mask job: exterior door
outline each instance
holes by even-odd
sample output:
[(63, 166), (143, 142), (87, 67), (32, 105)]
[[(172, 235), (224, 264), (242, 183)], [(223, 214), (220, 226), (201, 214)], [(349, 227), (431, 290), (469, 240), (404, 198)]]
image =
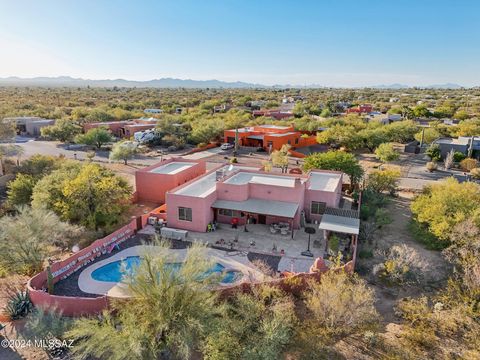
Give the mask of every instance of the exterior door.
[(259, 213), (258, 218), (258, 223), (261, 224), (266, 224), (266, 215), (260, 215)]

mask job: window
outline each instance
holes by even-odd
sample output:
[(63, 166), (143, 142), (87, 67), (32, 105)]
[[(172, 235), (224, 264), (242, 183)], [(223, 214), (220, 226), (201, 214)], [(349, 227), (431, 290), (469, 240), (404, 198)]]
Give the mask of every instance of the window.
[(273, 147), (273, 142), (272, 141), (268, 141), (267, 143), (267, 147)]
[(311, 214), (315, 214), (322, 215), (325, 211), (326, 207), (326, 203), (324, 202), (320, 202), (312, 201), (311, 204)]
[(299, 138), (296, 138), (295, 140), (295, 144), (298, 144), (299, 142)]
[(231, 217), (243, 217), (245, 216), (243, 212), (236, 211), (229, 209), (218, 209), (218, 214), (221, 215)]
[(290, 146), (291, 144), (291, 140), (288, 140), (287, 142)]
[(233, 211), (229, 209), (219, 209), (219, 214), (224, 216), (233, 217)]
[(190, 221), (192, 221), (192, 210), (191, 208), (179, 207), (178, 210), (178, 216), (179, 220)]

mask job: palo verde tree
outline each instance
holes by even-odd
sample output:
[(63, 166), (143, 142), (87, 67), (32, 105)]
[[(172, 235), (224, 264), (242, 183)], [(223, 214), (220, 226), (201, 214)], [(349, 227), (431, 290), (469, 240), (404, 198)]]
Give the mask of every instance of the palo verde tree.
[(208, 335), (221, 312), (221, 306), (217, 301), (217, 294), (211, 290), (211, 286), (220, 280), (214, 276), (205, 276), (206, 271), (214, 264), (207, 260), (206, 249), (201, 246), (195, 245), (187, 250), (185, 259), (179, 270), (169, 265), (172, 261), (166, 244), (156, 244), (155, 251), (147, 251), (142, 256), (142, 261), (133, 273), (124, 275), (131, 299), (113, 304), (114, 313), (104, 312), (102, 317), (82, 318), (77, 320), (66, 337), (76, 339), (76, 345), (73, 350), (74, 354), (80, 357), (91, 356), (108, 359), (157, 359), (161, 358), (190, 359), (193, 351), (198, 349), (203, 339)]
[(134, 157), (134, 156), (138, 151), (138, 147), (137, 143), (130, 141), (122, 141), (114, 144), (111, 151), (109, 155), (109, 160), (123, 160), (125, 165), (127, 165), (128, 160)]
[(376, 157), (381, 161), (384, 163), (394, 161), (398, 159), (400, 155), (398, 151), (395, 150), (392, 143), (382, 143), (376, 148), (375, 153)]
[(69, 245), (71, 240), (77, 238), (80, 232), (80, 228), (61, 221), (54, 213), (43, 208), (37, 209), (33, 209), (29, 207), (20, 207), (16, 215), (12, 216), (8, 215), (0, 218), (0, 267), (14, 273), (25, 274), (30, 275), (42, 269), (44, 264), (45, 259), (53, 253), (57, 247), (64, 248)]
[(440, 182), (436, 182), (426, 187), (421, 194), (411, 203), (411, 209), (417, 222), (424, 226), (432, 234), (438, 238), (439, 244), (448, 245), (451, 232), (456, 225), (470, 218), (476, 223), (480, 225), (480, 185), (472, 182), (459, 183), (455, 178), (450, 178)]
[(62, 219), (83, 225), (88, 228), (97, 230), (101, 228), (108, 230), (115, 224), (119, 222), (130, 204), (131, 194), (131, 188), (125, 180), (117, 176), (109, 170), (97, 164), (89, 163), (81, 165), (77, 163), (67, 161), (62, 167), (41, 179), (34, 187), (32, 198), (32, 206), (37, 208), (45, 206), (58, 214)]

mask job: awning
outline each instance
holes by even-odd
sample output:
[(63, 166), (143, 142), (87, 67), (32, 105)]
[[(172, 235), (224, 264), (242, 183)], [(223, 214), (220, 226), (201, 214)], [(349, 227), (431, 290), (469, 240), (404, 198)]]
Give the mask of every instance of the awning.
[(251, 135), (246, 137), (249, 139), (258, 140), (262, 140), (263, 142), (264, 136), (262, 135)]
[(235, 210), (251, 213), (275, 216), (290, 218), (294, 218), (298, 208), (298, 204), (286, 202), (269, 200), (251, 199), (244, 201), (239, 201), (217, 200), (212, 206), (213, 208)]
[(323, 214), (319, 227), (319, 229), (342, 233), (358, 235), (359, 234), (360, 220), (357, 218), (347, 217), (328, 214)]

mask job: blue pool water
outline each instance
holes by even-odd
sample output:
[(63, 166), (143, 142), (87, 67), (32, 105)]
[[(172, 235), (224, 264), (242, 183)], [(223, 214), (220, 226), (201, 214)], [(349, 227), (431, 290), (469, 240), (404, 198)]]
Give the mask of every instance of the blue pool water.
[[(141, 258), (137, 256), (132, 256), (121, 260), (109, 263), (93, 271), (91, 275), (94, 280), (106, 282), (114, 282), (116, 283), (121, 281), (124, 273), (122, 271), (122, 262), (124, 265), (125, 271), (129, 273), (133, 272), (136, 267), (140, 264)], [(215, 265), (204, 273), (203, 277), (206, 277), (212, 274), (219, 273), (223, 273), (224, 275), (220, 283), (232, 283), (238, 280), (241, 272), (235, 271), (225, 271), (225, 267), (217, 262)], [(169, 263), (164, 266), (171, 268), (174, 271), (178, 271), (181, 267), (183, 263)]]

